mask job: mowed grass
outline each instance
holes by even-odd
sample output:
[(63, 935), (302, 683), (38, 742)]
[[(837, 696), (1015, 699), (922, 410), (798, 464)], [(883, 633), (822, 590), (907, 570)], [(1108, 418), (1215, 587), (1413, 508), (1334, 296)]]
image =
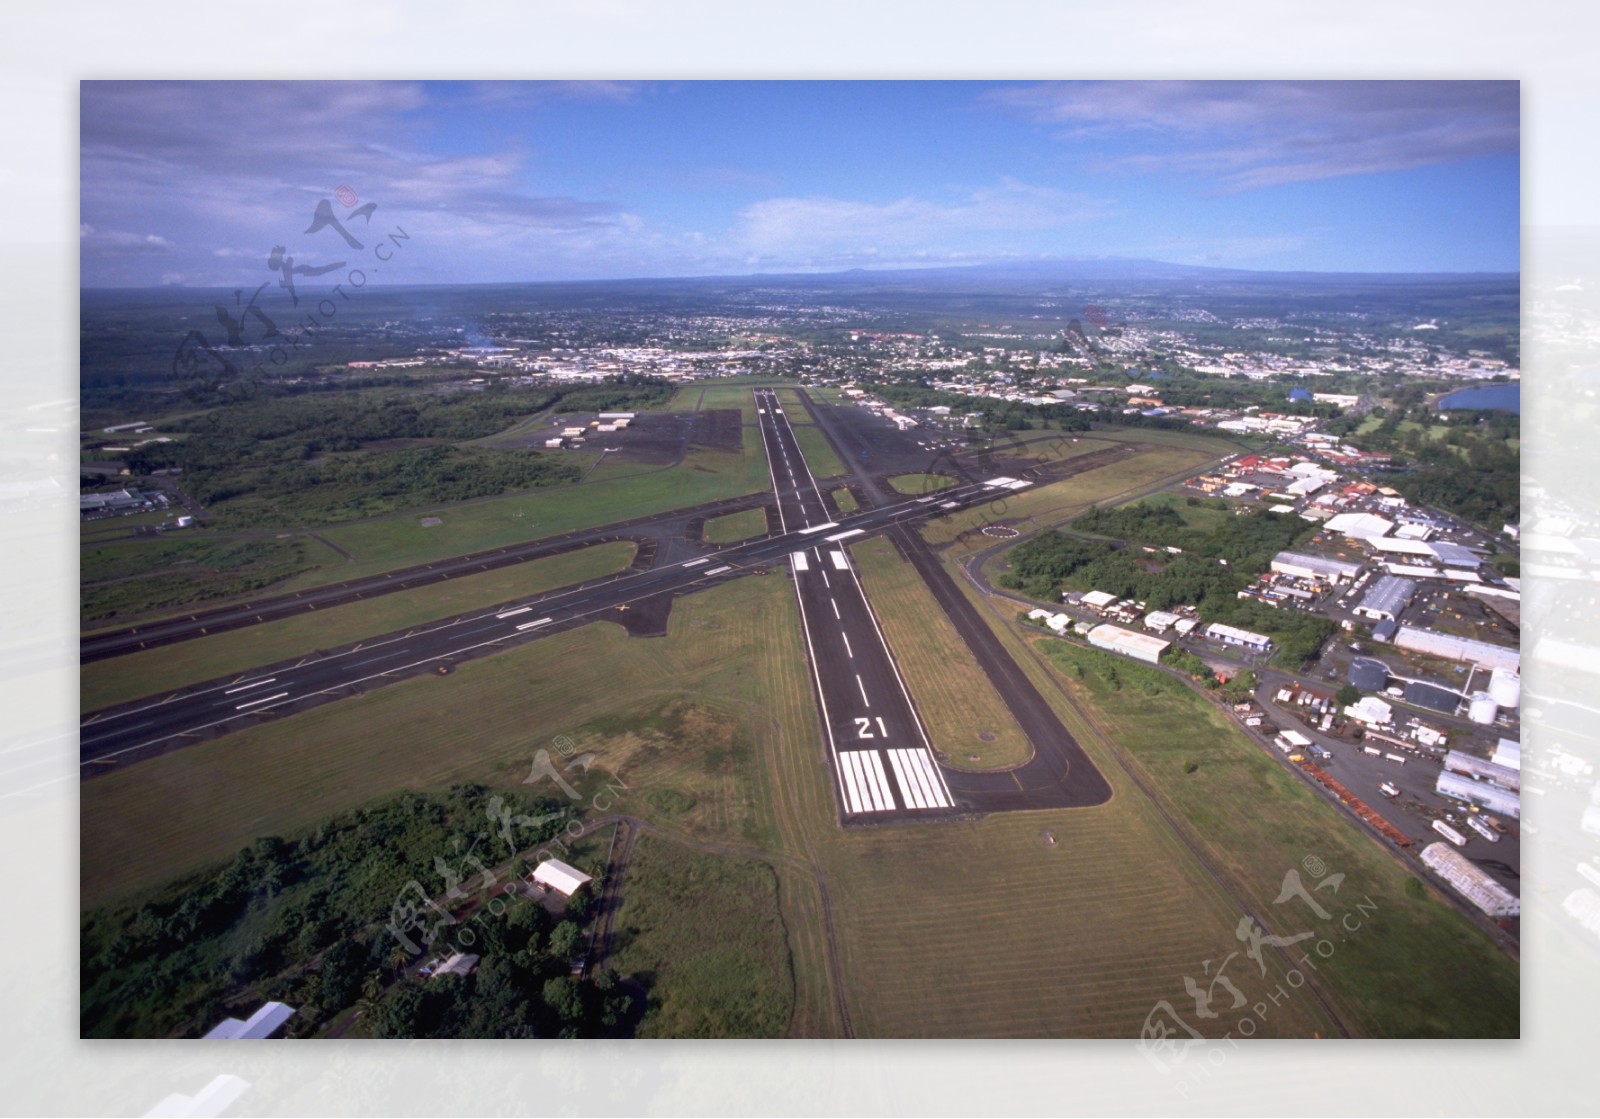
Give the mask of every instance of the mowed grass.
[(846, 472), (846, 468), (831, 447), (822, 431), (813, 424), (793, 424), (793, 432), (812, 474), (819, 479), (838, 477)]
[[(611, 477), (598, 471), (590, 482), (331, 527), (322, 534), (355, 557), (355, 562), (336, 569), (308, 573), (287, 583), (288, 590), (557, 535), (707, 502), (769, 490), (770, 480), (759, 441), (748, 440), (742, 453), (692, 450), (678, 466), (641, 473), (636, 466), (618, 466), (625, 472)], [(424, 528), (421, 519), (438, 517), (443, 523)]]
[(905, 495), (921, 495), (949, 488), (956, 484), (955, 479), (942, 475), (917, 473), (892, 476), (886, 480), (895, 492)]
[(960, 768), (987, 769), (1019, 764), (1032, 756), (1032, 746), (963, 639), (941, 609), (916, 570), (902, 558), (887, 539), (878, 536), (851, 548), (866, 592), (935, 747), (947, 761)]
[(859, 504), (848, 487), (840, 487), (831, 491), (836, 506), (841, 514), (850, 514), (859, 510)]
[(621, 972), (645, 978), (649, 988), (646, 1011), (638, 1032), (639, 1037), (784, 1037), (794, 1000), (794, 984), (775, 874), (770, 864), (754, 859), (704, 854), (647, 834), (638, 841), (625, 880), (614, 933), (618, 948), (611, 963)]
[(990, 524), (1031, 521), (1036, 528), (1056, 525), (1075, 517), (1095, 503), (1111, 502), (1183, 478), (1214, 457), (1192, 449), (1162, 446), (1146, 448), (1134, 455), (1057, 482), (1006, 492), (986, 504), (965, 509), (928, 523), (923, 532), (924, 538), (935, 545), (948, 543), (965, 533), (975, 533)]
[(377, 596), (356, 602), (83, 665), (80, 672), (80, 704), (85, 712), (335, 647), (623, 571), (631, 564), (638, 547), (631, 541), (614, 541), (497, 570), (458, 577), (434, 585)]
[[(1317, 958), (1318, 976), (1334, 989), (1343, 1013), (1373, 1037), (1515, 1037), (1519, 1035), (1518, 969), (1457, 911), (1432, 898), (1408, 896), (1406, 867), (1229, 723), (1214, 706), (1171, 677), (1111, 655), (1045, 637), (1034, 642), (1158, 792), (1157, 796), (1226, 872), (1257, 913), (1269, 914), (1289, 936), (1309, 929), (1330, 940), (1327, 958)], [(1344, 881), (1315, 894), (1328, 920), (1294, 897), (1278, 905), (1288, 872), (1295, 871), (1309, 887), (1317, 880), (1305, 867), (1312, 856)], [(1376, 906), (1372, 912), (1355, 912), (1362, 900)], [(1356, 927), (1340, 924), (1347, 914)]]
[(704, 524), (703, 537), (709, 544), (730, 544), (765, 535), (768, 526), (765, 509), (756, 508), (709, 519)]
[[(767, 862), (775, 875), (796, 986), (789, 1036), (834, 1036), (844, 1029), (837, 1001), (846, 1000), (855, 1033), (878, 1036), (1132, 1036), (1159, 999), (1182, 1000), (1182, 977), (1230, 950), (1237, 913), (1158, 822), (1150, 806), (1119, 783), (1117, 800), (1095, 810), (1009, 815), (964, 824), (840, 830), (788, 581), (752, 577), (679, 601), (666, 639), (629, 639), (615, 625), (598, 624), (465, 664), (449, 677), (413, 679), (107, 774), (82, 785), (82, 899), (89, 907), (222, 860), (257, 836), (287, 832), (398, 789), (435, 789), (470, 780), (508, 788), (525, 778), (533, 752), (568, 734), (596, 773), (615, 773), (627, 788), (612, 807), (704, 852)], [(1261, 1032), (1303, 1036), (1327, 1026), (1302, 994), (1292, 992)], [(830, 935), (838, 948), (842, 974), (828, 967)], [(1269, 957), (1269, 977), (1282, 983), (1284, 972)], [(831, 923), (820, 900), (826, 882)]]

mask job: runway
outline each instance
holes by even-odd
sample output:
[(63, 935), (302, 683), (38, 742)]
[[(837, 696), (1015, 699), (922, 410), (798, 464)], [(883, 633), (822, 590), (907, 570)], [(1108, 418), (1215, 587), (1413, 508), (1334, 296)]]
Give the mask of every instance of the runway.
[[(892, 540), (924, 580), (1032, 744), (1033, 756), (1023, 765), (1001, 772), (974, 772), (941, 765), (843, 545), (861, 534), (839, 526), (811, 527), (826, 522), (826, 509), (775, 394), (758, 392), (762, 431), (783, 522), (822, 535), (818, 543), (794, 553), (790, 559), (842, 820), (850, 824), (947, 817), (973, 813), (1092, 806), (1108, 801), (1111, 787), (911, 525), (902, 519), (887, 530)], [(1018, 483), (999, 477), (977, 483), (986, 501)], [(918, 502), (940, 508), (954, 488)]]
[[(671, 560), (574, 587), (565, 588), (331, 649), (313, 651), (303, 657), (90, 713), (80, 722), (80, 762), (84, 777), (237, 730), (265, 719), (300, 711), (409, 677), (448, 671), (450, 664), (601, 619), (626, 621), (619, 606), (648, 611), (670, 598), (750, 575), (753, 569), (780, 566), (795, 552), (818, 546), (821, 537), (805, 531), (791, 523), (780, 534), (711, 552), (673, 548)], [(979, 483), (941, 493), (938, 504), (912, 499), (843, 517), (827, 534), (861, 535), (989, 499), (991, 492)], [(798, 474), (787, 483), (781, 498), (820, 526), (827, 518), (811, 484), (809, 505), (797, 506), (802, 483)], [(687, 521), (693, 511), (680, 510), (671, 517)], [(615, 525), (594, 534), (615, 534)], [(798, 449), (791, 445), (788, 454), (798, 460)], [(756, 505), (773, 499), (760, 494)]]

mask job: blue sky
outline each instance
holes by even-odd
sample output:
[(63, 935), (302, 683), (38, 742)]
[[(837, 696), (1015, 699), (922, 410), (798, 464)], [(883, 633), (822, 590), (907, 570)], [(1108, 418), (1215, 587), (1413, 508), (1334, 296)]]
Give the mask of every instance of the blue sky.
[(321, 198), (342, 218), (370, 202), (378, 209), (348, 226), (359, 241), (398, 225), (411, 237), (390, 273), (402, 283), (469, 283), (885, 268), (1082, 256), (1130, 257), (1244, 268), (1337, 271), (1517, 271), (1519, 264), (1519, 102), (1516, 82), (1105, 82), (227, 83), (85, 82), (81, 88), (80, 254), (83, 286), (240, 285), (272, 277), (266, 259), (280, 245), (302, 266), (332, 264), (353, 254), (332, 230), (304, 233)]

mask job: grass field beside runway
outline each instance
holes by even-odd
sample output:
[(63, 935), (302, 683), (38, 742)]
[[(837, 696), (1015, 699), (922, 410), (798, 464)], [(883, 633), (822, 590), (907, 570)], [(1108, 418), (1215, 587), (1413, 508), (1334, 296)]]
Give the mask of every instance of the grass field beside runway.
[[(1098, 713), (1110, 737), (1132, 759), (1215, 862), (1225, 867), (1258, 913), (1280, 915), (1291, 930), (1313, 929), (1334, 939), (1333, 951), (1317, 966), (1372, 1034), (1380, 1036), (1518, 1037), (1518, 969), (1458, 912), (1434, 899), (1406, 894), (1407, 871), (1356, 826), (1250, 740), (1211, 704), (1168, 675), (1109, 654), (1048, 638), (1034, 640), (1077, 696)], [(1288, 869), (1315, 881), (1302, 865), (1309, 855), (1346, 877), (1342, 885), (1318, 895), (1323, 910), (1345, 914), (1364, 896), (1378, 903), (1376, 913), (1352, 918), (1360, 927), (1353, 931), (1322, 919), (1300, 900), (1274, 906)]]
[[(765, 491), (771, 486), (762, 450), (748, 442), (742, 453), (694, 450), (678, 466), (639, 473), (636, 467), (624, 467), (632, 473), (513, 496), (413, 512), (400, 516), (330, 527), (321, 534), (356, 557), (352, 564), (300, 575), (281, 588), (292, 590), (479, 551), (553, 536), (698, 504)], [(442, 523), (425, 527), (420, 521), (436, 516)]]
[(832, 820), (833, 802), (818, 735), (792, 591), (783, 580), (749, 579), (723, 585), (677, 603), (667, 638), (634, 640), (613, 624), (595, 624), (461, 665), (449, 678), (419, 678), (262, 725), (96, 778), (82, 785), (81, 882), (84, 905), (133, 894), (226, 859), (257, 836), (291, 832), (398, 789), (439, 789), (466, 782), (520, 788), (534, 753), (564, 734), (602, 771), (619, 775), (628, 788), (609, 811), (642, 817), (668, 837), (766, 857), (776, 873), (795, 977), (794, 1036), (835, 1036), (841, 1029), (829, 980), (821, 902), (812, 861), (794, 839), (801, 819)]
[[(1135, 795), (1090, 811), (1016, 814), (965, 824), (840, 830), (790, 586), (783, 580), (746, 579), (679, 601), (666, 639), (631, 640), (612, 624), (593, 625), (462, 665), (449, 678), (416, 678), (132, 766), (82, 785), (82, 887), (85, 904), (139, 890), (226, 858), (254, 837), (308, 827), (338, 811), (401, 788), (432, 789), (472, 780), (502, 788), (520, 784), (534, 751), (563, 733), (628, 786), (611, 810), (641, 817), (671, 838), (772, 865), (796, 976), (793, 1036), (839, 1033), (819, 883), (826, 882), (850, 1012), (858, 1033), (888, 1036), (1132, 1035), (1157, 1000), (1182, 998), (1182, 977), (1229, 950), (1235, 914)], [(1325, 1025), (1295, 994), (1278, 1009), (1270, 1033), (1307, 1033)], [(656, 943), (671, 944), (680, 933), (666, 929)]]
[(918, 572), (902, 558), (886, 538), (877, 537), (851, 547), (863, 585), (935, 748), (955, 767), (971, 769), (989, 769), (1024, 763), (1033, 754), (1029, 741), (952, 623), (942, 612)]
[(80, 704), (85, 712), (289, 659), (320, 649), (330, 648), (623, 571), (631, 564), (638, 547), (631, 541), (614, 541), (573, 551), (312, 612), (85, 664), (80, 669)]
[(889, 486), (896, 492), (903, 495), (919, 496), (956, 486), (956, 479), (943, 475), (917, 473), (894, 475), (887, 479)]
[(1095, 503), (1111, 502), (1184, 475), (1215, 457), (1201, 451), (1180, 447), (1149, 447), (1126, 458), (1056, 482), (1000, 493), (992, 502), (963, 509), (929, 523), (921, 533), (933, 545), (947, 544), (963, 533), (976, 531), (990, 524), (1029, 521), (1039, 528), (1055, 525), (1077, 516)]
[(704, 523), (703, 538), (707, 543), (724, 545), (736, 543), (766, 534), (768, 526), (765, 508), (756, 508), (709, 519)]
[(836, 477), (846, 473), (845, 467), (820, 429), (814, 424), (804, 422), (790, 424), (795, 438), (814, 477), (819, 480)]
[(848, 487), (840, 487), (831, 491), (836, 505), (841, 515), (846, 515), (859, 511), (859, 504)]
[(794, 980), (779, 900), (779, 882), (770, 864), (754, 859), (700, 853), (648, 834), (639, 841), (630, 864), (615, 927), (620, 946), (611, 963), (622, 974), (648, 973), (656, 978), (638, 1037), (783, 1037), (787, 1031), (794, 997)]

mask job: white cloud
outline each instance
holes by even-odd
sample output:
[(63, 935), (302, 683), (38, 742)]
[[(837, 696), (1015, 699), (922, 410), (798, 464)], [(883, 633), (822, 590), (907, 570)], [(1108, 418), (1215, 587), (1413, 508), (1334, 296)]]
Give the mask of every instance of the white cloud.
[(774, 198), (752, 203), (738, 213), (730, 249), (761, 259), (802, 260), (857, 255), (901, 258), (934, 255), (942, 258), (984, 241), (984, 234), (1055, 230), (1106, 216), (1110, 209), (1100, 200), (1054, 188), (1027, 184), (1008, 178), (995, 185), (971, 190), (963, 196), (946, 202), (912, 195), (882, 203), (819, 196)]
[(1136, 172), (1174, 171), (1206, 178), (1223, 190), (1238, 191), (1357, 174), (1402, 170), (1484, 156), (1517, 153), (1520, 139), (1519, 89), (1515, 82), (1251, 82), (1095, 82), (1034, 85), (991, 92), (987, 100), (1060, 129), (1062, 137), (1093, 151), (1099, 142), (1100, 169)]

